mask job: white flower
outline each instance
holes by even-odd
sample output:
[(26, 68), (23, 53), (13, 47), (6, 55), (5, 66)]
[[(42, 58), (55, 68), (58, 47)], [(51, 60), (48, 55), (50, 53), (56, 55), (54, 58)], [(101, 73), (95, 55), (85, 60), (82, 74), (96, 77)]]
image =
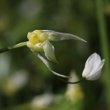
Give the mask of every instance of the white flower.
[(100, 56), (96, 53), (93, 53), (87, 60), (85, 64), (85, 67), (83, 71), (82, 76), (86, 78), (88, 80), (97, 80), (101, 75), (101, 71), (103, 67), (105, 60), (106, 59), (101, 60)]
[(5, 94), (9, 96), (13, 95), (19, 90), (23, 87), (25, 86), (28, 81), (28, 75), (27, 71), (23, 70), (19, 70), (21, 71), (16, 71), (16, 72), (6, 79), (2, 86), (2, 89)]
[(49, 93), (45, 93), (42, 95), (37, 96), (32, 100), (31, 104), (32, 108), (32, 110), (43, 109), (47, 108), (53, 101), (54, 97), (53, 94)]

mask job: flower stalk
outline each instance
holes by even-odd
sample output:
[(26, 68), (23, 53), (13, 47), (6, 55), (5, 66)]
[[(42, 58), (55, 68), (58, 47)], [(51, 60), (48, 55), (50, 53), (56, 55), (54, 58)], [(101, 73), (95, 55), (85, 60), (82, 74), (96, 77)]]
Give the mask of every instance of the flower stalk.
[(104, 11), (103, 8), (103, 0), (96, 0), (96, 6), (97, 12), (97, 16), (99, 28), (100, 39), (100, 43), (102, 51), (102, 54), (106, 61), (105, 68), (104, 72), (105, 72), (104, 76), (105, 75), (104, 79), (105, 77), (104, 83), (106, 87), (107, 96), (106, 94), (107, 98), (108, 107), (110, 110), (110, 63), (109, 50), (108, 37), (106, 27), (105, 19), (103, 11)]
[(5, 48), (0, 49), (0, 53), (6, 52), (17, 48), (20, 48), (27, 45), (27, 40), (26, 42), (22, 42), (17, 44), (16, 45)]

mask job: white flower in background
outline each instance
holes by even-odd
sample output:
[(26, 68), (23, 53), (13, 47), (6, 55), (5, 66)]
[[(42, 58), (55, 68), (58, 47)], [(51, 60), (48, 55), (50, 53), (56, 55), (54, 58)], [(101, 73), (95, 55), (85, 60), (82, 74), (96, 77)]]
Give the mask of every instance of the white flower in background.
[[(79, 83), (75, 84), (68, 84), (67, 87), (66, 95), (67, 99), (68, 99), (74, 103), (75, 103), (83, 99), (84, 95), (80, 85)], [(71, 71), (70, 76), (70, 78), (68, 82), (75, 82), (79, 80), (79, 79), (74, 71)]]
[(53, 94), (49, 93), (45, 93), (42, 95), (37, 96), (32, 100), (31, 104), (32, 110), (43, 109), (47, 108), (53, 101), (54, 97)]
[(21, 71), (18, 71), (14, 74), (5, 80), (2, 86), (2, 89), (6, 95), (14, 95), (14, 93), (15, 93), (24, 86), (25, 86), (28, 80), (28, 76), (27, 71), (23, 70), (19, 70)]
[(104, 58), (102, 61), (100, 57), (97, 53), (93, 53), (87, 60), (85, 64), (85, 67), (83, 71), (82, 76), (88, 80), (97, 80), (101, 75), (101, 71), (104, 65), (105, 62)]
[[(27, 36), (27, 37), (29, 41), (27, 41), (27, 47), (29, 47), (33, 52), (37, 54), (38, 58), (42, 60), (42, 61), (52, 73), (56, 75), (61, 77), (68, 78), (68, 76), (62, 75), (52, 70), (50, 66), (49, 61), (56, 62), (57, 62), (55, 55), (55, 49), (53, 45), (52, 46), (51, 41), (57, 41), (68, 40), (72, 39), (71, 40), (73, 39), (81, 41), (86, 42), (86, 41), (79, 37), (75, 35), (67, 33), (63, 33), (50, 30), (34, 30), (36, 31), (29, 32)], [(44, 52), (45, 56), (44, 58), (40, 53), (40, 52)]]
[(4, 81), (5, 79), (9, 74), (11, 63), (11, 58), (10, 54), (4, 53), (5, 54), (1, 54), (0, 57), (0, 81)]

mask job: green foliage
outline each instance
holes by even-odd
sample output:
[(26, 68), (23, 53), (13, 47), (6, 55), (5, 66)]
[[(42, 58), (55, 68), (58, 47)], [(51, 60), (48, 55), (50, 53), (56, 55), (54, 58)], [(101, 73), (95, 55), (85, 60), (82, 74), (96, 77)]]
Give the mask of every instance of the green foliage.
[[(17, 1), (13, 0), (0, 0), (0, 48), (11, 46), (20, 42), (27, 41), (27, 33), (37, 29), (46, 30), (54, 30), (60, 32), (71, 33), (75, 35), (80, 36), (87, 41), (87, 43), (79, 42), (74, 40), (72, 41), (52, 42), (55, 48), (56, 59), (53, 55), (50, 56), (45, 53), (48, 59), (54, 60), (58, 60), (58, 64), (53, 66), (54, 70), (64, 75), (69, 76), (72, 69), (74, 69), (79, 77), (81, 76), (84, 65), (87, 58), (90, 54), (94, 52), (103, 53), (102, 55), (107, 59), (109, 59), (110, 49), (106, 50), (105, 45), (106, 45), (106, 41), (102, 45), (104, 37), (102, 39), (100, 44), (100, 36), (103, 34), (99, 34), (98, 28), (98, 24), (100, 19), (100, 16), (97, 21), (97, 15), (96, 10), (97, 8), (95, 0), (53, 0), (55, 1), (49, 0), (21, 0)], [(51, 93), (55, 95), (51, 104), (47, 107), (42, 109), (47, 110), (100, 110), (102, 109), (107, 110), (107, 103), (106, 97), (110, 97), (110, 93), (108, 91), (106, 96), (106, 92), (109, 87), (109, 72), (103, 72), (105, 76), (103, 79), (103, 77), (98, 81), (93, 82), (87, 81), (81, 83), (82, 88), (85, 96), (83, 100), (75, 104), (72, 102), (67, 100), (64, 95), (66, 91), (67, 84), (63, 82), (59, 79), (50, 73), (43, 63), (37, 57), (37, 55), (32, 54), (28, 48), (23, 47), (23, 48), (16, 49), (9, 52), (0, 54), (0, 110), (33, 110), (30, 105), (34, 97), (36, 97), (40, 94), (47, 93)], [(13, 82), (10, 81), (16, 76), (13, 76), (16, 72), (21, 73), (25, 71), (27, 78), (27, 82), (23, 86), (19, 86), (17, 90)], [(110, 33), (109, 31), (110, 7), (110, 0), (100, 0), (103, 1), (103, 9), (98, 11), (103, 11), (106, 20), (108, 37)], [(51, 44), (49, 44), (50, 48), (54, 54), (54, 49), (52, 50)], [(58, 95), (62, 98), (55, 99)], [(47, 65), (50, 70), (50, 64), (47, 64)], [(43, 59), (44, 63), (47, 63), (45, 59)], [(109, 38), (107, 38), (108, 43), (109, 45)], [(110, 60), (107, 60), (109, 64)], [(18, 70), (23, 70), (22, 72)], [(54, 72), (53, 70), (50, 71)]]

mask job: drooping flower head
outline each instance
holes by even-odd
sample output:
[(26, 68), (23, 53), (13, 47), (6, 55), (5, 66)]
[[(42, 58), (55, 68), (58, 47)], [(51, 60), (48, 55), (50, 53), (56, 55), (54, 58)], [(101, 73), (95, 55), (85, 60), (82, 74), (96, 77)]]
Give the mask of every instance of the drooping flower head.
[(81, 38), (80, 38), (75, 35), (66, 33), (62, 33), (50, 30), (34, 30), (36, 31), (29, 32), (27, 36), (27, 37), (29, 41), (27, 42), (27, 46), (34, 52), (39, 52), (44, 51), (45, 55), (46, 56), (48, 60), (55, 62), (56, 60), (54, 50), (55, 50), (54, 47), (50, 42), (51, 41), (59, 41), (73, 39), (79, 40), (85, 42), (87, 42)]
[[(69, 76), (62, 75), (52, 70), (50, 66), (49, 61), (53, 62), (57, 62), (55, 55), (55, 49), (53, 45), (52, 46), (51, 41), (57, 41), (68, 40), (73, 39), (81, 41), (86, 42), (86, 41), (79, 37), (75, 35), (67, 33), (62, 33), (50, 30), (36, 30), (32, 32), (29, 32), (27, 36), (27, 37), (29, 41), (27, 43), (27, 47), (29, 47), (33, 52), (37, 54), (38, 58), (42, 60), (42, 61), (52, 73), (56, 75), (61, 77), (68, 78)], [(45, 56), (44, 58), (40, 53), (40, 52), (44, 52)]]

